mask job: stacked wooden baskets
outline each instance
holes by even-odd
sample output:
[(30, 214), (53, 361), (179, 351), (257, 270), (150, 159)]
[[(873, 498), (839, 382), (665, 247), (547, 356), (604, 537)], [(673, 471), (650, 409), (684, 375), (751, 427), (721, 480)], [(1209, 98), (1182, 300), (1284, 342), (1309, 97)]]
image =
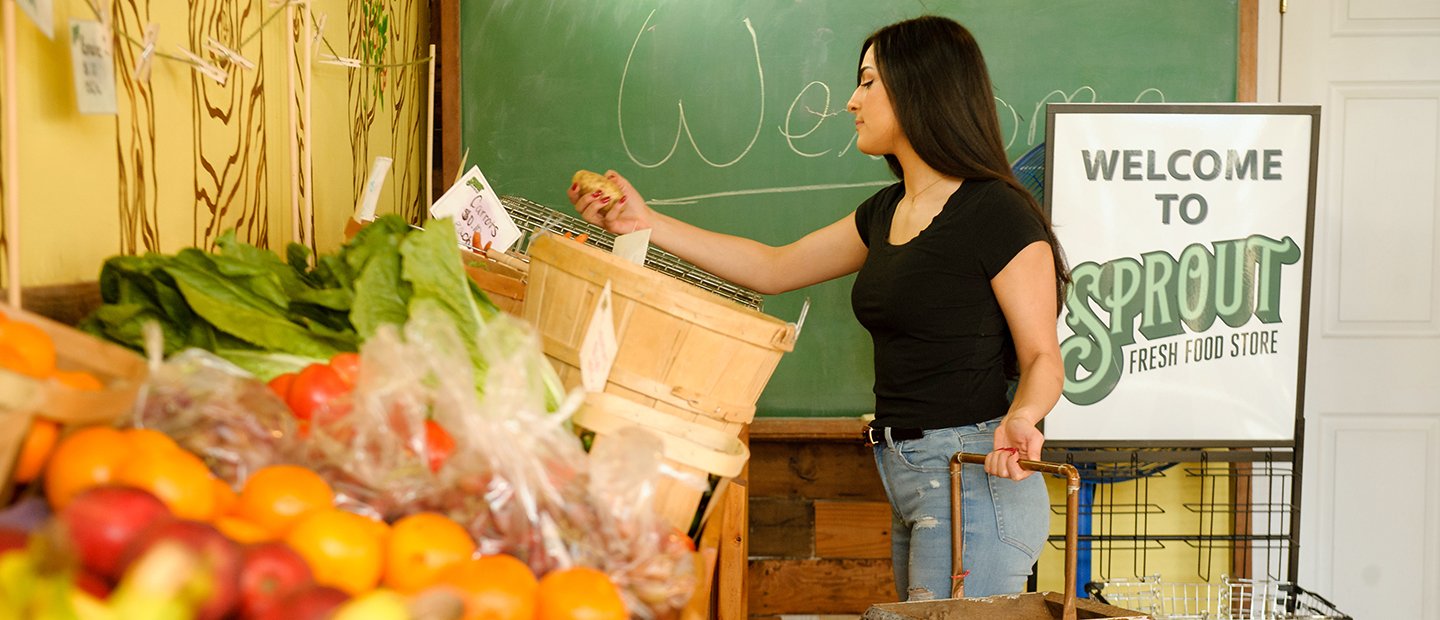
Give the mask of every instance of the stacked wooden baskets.
[[(626, 426), (641, 426), (660, 436), (668, 464), (683, 477), (737, 476), (748, 457), (748, 450), (737, 437), (755, 415), (755, 404), (784, 353), (793, 350), (796, 326), (580, 243), (545, 234), (532, 242), (524, 315), (540, 332), (544, 351), (556, 367), (567, 388), (581, 384), (579, 349), (605, 284), (610, 283), (618, 351), (603, 393), (589, 395), (575, 422), (597, 432), (597, 441)], [(681, 529), (688, 530), (704, 491), (696, 486), (674, 478), (657, 488), (660, 514)]]

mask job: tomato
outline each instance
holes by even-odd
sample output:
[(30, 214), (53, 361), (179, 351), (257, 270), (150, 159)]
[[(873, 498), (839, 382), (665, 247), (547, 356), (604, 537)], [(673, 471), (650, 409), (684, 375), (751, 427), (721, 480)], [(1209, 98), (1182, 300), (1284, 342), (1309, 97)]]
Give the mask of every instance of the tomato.
[(335, 417), (342, 416), (349, 412), (351, 406), (349, 398), (350, 387), (334, 369), (327, 365), (315, 363), (306, 367), (295, 377), (289, 391), (287, 403), (298, 420), (311, 420), (318, 413), (327, 413)]
[(433, 472), (437, 472), (454, 451), (456, 445), (452, 436), (440, 425), (432, 419), (426, 421), (425, 429), (428, 466)]
[(288, 401), (290, 392), (298, 373), (291, 372), (282, 374), (275, 377), (268, 382), (268, 387), (281, 398), (282, 401)]
[(347, 385), (353, 388), (360, 372), (361, 359), (358, 353), (343, 352), (337, 354), (330, 359), (329, 364)]

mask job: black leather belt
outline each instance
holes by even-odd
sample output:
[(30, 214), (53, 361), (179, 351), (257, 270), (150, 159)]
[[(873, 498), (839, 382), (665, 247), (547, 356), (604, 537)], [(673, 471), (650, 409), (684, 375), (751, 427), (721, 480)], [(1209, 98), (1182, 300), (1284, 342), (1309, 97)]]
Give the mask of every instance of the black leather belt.
[(887, 427), (892, 441), (899, 441), (922, 438), (925, 430), (919, 429), (877, 426), (867, 425), (862, 430), (862, 438), (867, 446), (872, 446), (884, 442)]

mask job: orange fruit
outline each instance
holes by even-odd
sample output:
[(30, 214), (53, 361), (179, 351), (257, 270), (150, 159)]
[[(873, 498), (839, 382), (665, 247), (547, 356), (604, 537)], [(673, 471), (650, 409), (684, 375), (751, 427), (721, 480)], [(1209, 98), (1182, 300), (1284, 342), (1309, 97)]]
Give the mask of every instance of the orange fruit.
[(466, 530), (450, 518), (431, 512), (423, 512), (404, 517), (392, 525), (386, 541), (385, 568), (381, 582), (386, 586), (405, 594), (417, 592), (434, 583), (439, 571), (449, 565), (470, 558), (476, 550), (476, 544)]
[(299, 520), (312, 511), (331, 508), (334, 502), (334, 494), (328, 483), (316, 473), (303, 467), (291, 465), (272, 465), (258, 470), (243, 484), (234, 513), (238, 516), (262, 527), (277, 536), (282, 536)]
[(214, 513), (217, 519), (220, 517), (231, 515), (238, 505), (238, 495), (228, 482), (218, 477), (213, 477), (212, 482), (214, 487), (215, 503), (215, 509)]
[(593, 568), (582, 567), (553, 570), (546, 574), (538, 586), (536, 620), (626, 620), (628, 615), (619, 590), (606, 574)]
[(0, 369), (4, 369), (9, 371), (29, 376), (33, 376), (30, 372), (30, 363), (15, 348), (11, 347), (8, 343), (0, 342)]
[(221, 516), (216, 518), (213, 526), (228, 538), (238, 543), (245, 544), (251, 544), (269, 541), (276, 538), (267, 530), (260, 526), (235, 516)]
[(37, 478), (44, 467), (57, 442), (59, 434), (59, 424), (43, 418), (35, 418), (24, 440), (13, 474), (13, 481), (17, 483), (27, 483)]
[(35, 325), (18, 321), (7, 321), (0, 324), (0, 342), (17, 354), (19, 362), (7, 356), (6, 360), (7, 366), (10, 370), (36, 377), (47, 377), (55, 370), (56, 352), (52, 341), (48, 334)]
[(89, 373), (81, 371), (67, 371), (57, 370), (50, 376), (55, 380), (60, 383), (73, 389), (85, 391), (97, 391), (103, 389), (103, 384), (94, 376)]
[[(142, 443), (132, 444), (134, 453), (116, 469), (114, 482), (146, 490), (162, 500), (177, 517), (199, 521), (209, 521), (215, 517), (216, 496), (212, 473), (198, 456), (177, 448), (166, 449), (157, 441), (156, 446), (146, 446)], [(140, 435), (154, 440), (155, 435)]]
[(137, 428), (132, 428), (122, 431), (124, 438), (132, 447), (133, 452), (137, 454), (164, 453), (181, 450), (178, 445), (173, 439), (161, 432), (153, 429)]
[(449, 565), (439, 571), (435, 584), (449, 586), (460, 592), (465, 604), (464, 620), (534, 620), (537, 603), (538, 582), (528, 566), (513, 556), (500, 554), (466, 560)]
[(65, 507), (74, 496), (83, 490), (111, 482), (121, 464), (132, 455), (132, 447), (121, 431), (110, 427), (94, 426), (81, 429), (68, 435), (59, 442), (46, 467), (44, 484), (46, 493), (52, 506), (57, 512)]
[(370, 518), (335, 508), (325, 508), (308, 513), (296, 523), (285, 538), (285, 542), (300, 554), (311, 568), (316, 583), (335, 587), (353, 596), (374, 589), (379, 582), (382, 572), (382, 542)]

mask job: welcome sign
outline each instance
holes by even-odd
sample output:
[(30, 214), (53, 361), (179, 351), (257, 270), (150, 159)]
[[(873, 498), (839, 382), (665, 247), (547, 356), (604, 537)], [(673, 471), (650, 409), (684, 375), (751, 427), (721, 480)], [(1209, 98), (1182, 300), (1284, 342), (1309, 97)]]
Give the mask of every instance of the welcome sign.
[(1087, 104), (1048, 107), (1046, 202), (1075, 279), (1057, 327), (1066, 381), (1061, 400), (1044, 422), (1049, 440), (1185, 444), (1288, 445), (1293, 439), (1302, 404), (1319, 106)]

